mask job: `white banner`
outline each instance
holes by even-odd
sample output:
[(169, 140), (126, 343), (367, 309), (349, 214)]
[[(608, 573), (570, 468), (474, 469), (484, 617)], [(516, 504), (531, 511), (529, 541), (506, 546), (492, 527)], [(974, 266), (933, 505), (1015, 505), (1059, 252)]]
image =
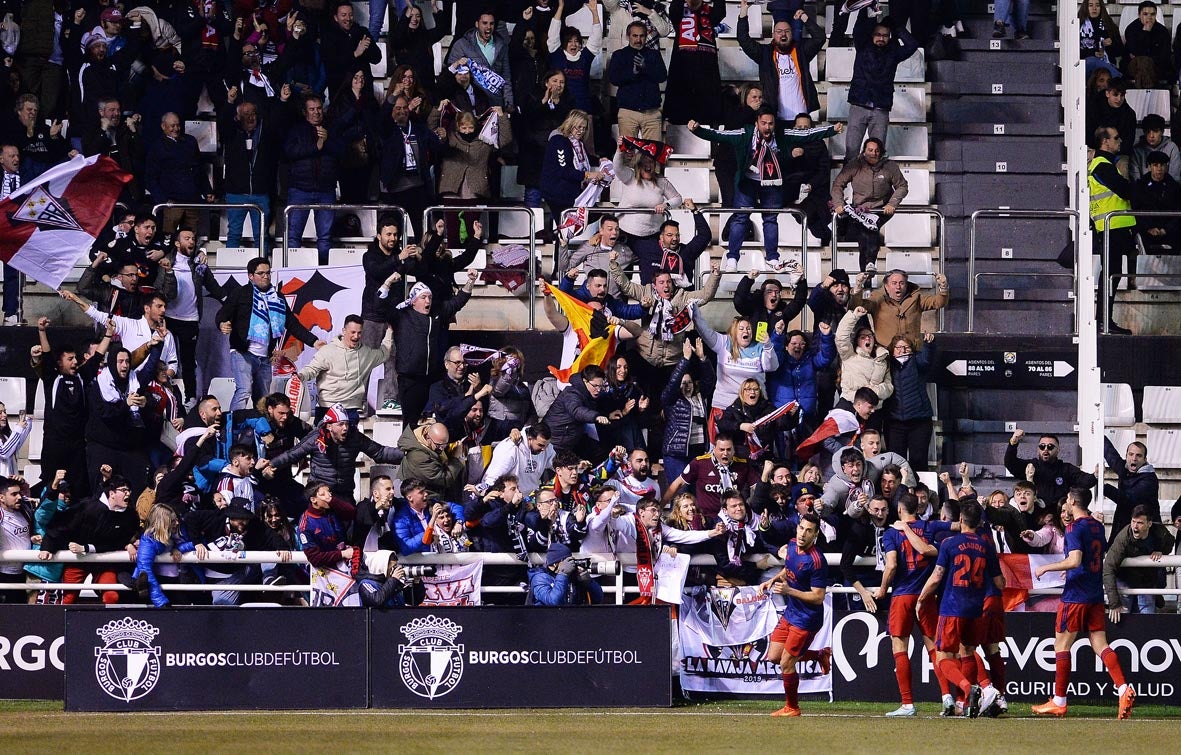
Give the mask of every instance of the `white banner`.
[[(713, 693), (731, 693), (783, 696), (782, 676), (779, 665), (766, 660), (770, 635), (779, 620), (780, 611), (769, 594), (759, 595), (755, 587), (725, 588), (700, 587), (685, 591), (678, 615), (681, 687), (688, 692)], [(805, 661), (798, 664), (800, 694), (832, 692), (832, 675), (821, 673), (818, 661)], [(825, 595), (824, 621), (809, 649), (819, 651), (832, 648), (832, 611), (831, 596)]]
[(325, 568), (312, 568), (310, 582), (312, 590), (309, 602), (312, 607), (335, 607), (339, 606), (352, 607), (357, 607), (361, 606), (360, 598), (357, 592), (355, 580), (346, 572), (335, 569)]
[(478, 561), (473, 563), (464, 565), (436, 566), (436, 575), (422, 578), (425, 596), (421, 606), (481, 606), (481, 596), (483, 561)]
[(654, 566), (654, 570), (656, 578), (656, 599), (669, 604), (680, 605), (690, 563), (691, 557), (687, 554), (678, 553), (675, 558), (671, 558), (663, 551)]

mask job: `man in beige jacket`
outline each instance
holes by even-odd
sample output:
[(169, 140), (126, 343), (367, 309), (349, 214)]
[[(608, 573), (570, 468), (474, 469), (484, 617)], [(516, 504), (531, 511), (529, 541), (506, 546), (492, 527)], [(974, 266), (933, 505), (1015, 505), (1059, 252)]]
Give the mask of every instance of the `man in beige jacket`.
[(318, 350), (311, 361), (297, 373), (301, 380), (316, 384), (318, 391), (317, 405), (315, 414), (317, 423), (330, 407), (340, 403), (346, 408), (351, 422), (356, 425), (365, 407), (369, 377), (374, 369), (388, 358), (393, 342), (393, 331), (388, 325), (380, 349), (362, 345), (363, 320), (357, 315), (349, 315), (345, 319), (341, 334)]

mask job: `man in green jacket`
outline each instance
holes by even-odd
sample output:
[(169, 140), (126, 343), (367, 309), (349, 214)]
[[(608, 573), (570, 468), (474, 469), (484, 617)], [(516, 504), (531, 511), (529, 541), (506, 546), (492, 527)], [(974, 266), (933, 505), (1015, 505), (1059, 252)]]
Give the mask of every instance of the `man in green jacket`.
[[(740, 169), (735, 176), (734, 203), (736, 207), (760, 207), (764, 209), (781, 209), (784, 205), (783, 187), (785, 166), (790, 157), (802, 154), (802, 144), (821, 140), (841, 131), (842, 125), (804, 129), (778, 128), (774, 108), (765, 106), (758, 111), (754, 123), (741, 129), (717, 131), (690, 120), (688, 127), (693, 134), (708, 141), (726, 144), (733, 149)], [(749, 213), (736, 213), (732, 219), (724, 271), (736, 272), (742, 244), (750, 227)], [(778, 239), (778, 214), (765, 211), (763, 218), (764, 250), (768, 267), (777, 272), (784, 268), (779, 260)]]

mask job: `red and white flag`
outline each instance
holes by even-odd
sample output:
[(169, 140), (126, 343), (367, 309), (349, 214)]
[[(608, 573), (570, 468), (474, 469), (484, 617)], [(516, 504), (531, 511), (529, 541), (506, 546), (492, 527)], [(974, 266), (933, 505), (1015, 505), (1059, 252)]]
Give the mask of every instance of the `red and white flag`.
[(81, 257), (86, 254), (105, 225), (124, 186), (132, 177), (108, 157), (96, 155), (86, 158), (80, 156), (51, 168), (36, 179), (18, 189), (0, 204), (0, 260), (46, 286), (57, 289)]

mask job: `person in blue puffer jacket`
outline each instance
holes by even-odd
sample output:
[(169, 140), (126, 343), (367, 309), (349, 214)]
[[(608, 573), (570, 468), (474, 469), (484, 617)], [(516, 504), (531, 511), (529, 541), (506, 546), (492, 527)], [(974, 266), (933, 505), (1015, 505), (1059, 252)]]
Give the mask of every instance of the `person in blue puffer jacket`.
[(171, 605), (160, 584), (156, 569), (155, 558), (162, 554), (171, 552), (175, 560), (179, 560), (179, 555), (193, 551), (195, 546), (189, 539), (180, 537), (180, 521), (178, 515), (169, 505), (157, 504), (149, 512), (144, 532), (140, 537), (136, 558), (136, 567), (133, 574), (136, 588), (141, 598), (149, 598), (154, 606), (160, 608)]
[(772, 341), (779, 357), (779, 368), (768, 377), (768, 390), (771, 401), (775, 406), (781, 406), (791, 401), (799, 402), (801, 410), (800, 418), (804, 426), (814, 429), (822, 418), (818, 411), (818, 391), (816, 373), (827, 368), (837, 362), (835, 343), (831, 325), (820, 321), (817, 325), (817, 332), (810, 345), (803, 331), (793, 330), (782, 336), (773, 336)]
[(932, 369), (936, 362), (937, 351), (932, 333), (922, 335), (927, 346), (915, 354), (914, 346), (906, 336), (897, 335), (890, 342), (888, 359), (894, 391), (885, 404), (885, 438), (887, 450), (906, 457), (915, 472), (926, 471), (928, 466), (929, 447), (933, 430), (933, 410), (927, 391), (927, 384), (931, 379)]

